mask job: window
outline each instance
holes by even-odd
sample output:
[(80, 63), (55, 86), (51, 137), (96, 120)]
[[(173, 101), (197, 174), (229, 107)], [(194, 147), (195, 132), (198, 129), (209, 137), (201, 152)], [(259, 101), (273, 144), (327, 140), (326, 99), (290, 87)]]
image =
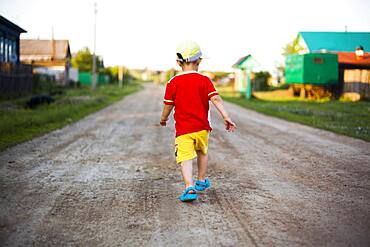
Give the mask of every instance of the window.
[(15, 63), (17, 62), (17, 58), (16, 54), (17, 56), (16, 47), (16, 42), (14, 37), (10, 37), (6, 40), (8, 40), (8, 60), (6, 61), (10, 62)]
[(12, 42), (9, 40), (8, 43), (8, 59), (11, 60), (11, 56), (13, 52)]
[(13, 49), (13, 54), (15, 61), (14, 61), (16, 64), (18, 59), (17, 54), (17, 43), (14, 39), (12, 43)]
[(4, 60), (4, 38), (0, 32), (0, 62), (3, 62)]
[(5, 37), (4, 42), (4, 61), (7, 62), (9, 61), (8, 50), (8, 41)]
[(314, 63), (317, 64), (323, 64), (324, 63), (324, 59), (320, 57), (315, 57), (314, 59)]

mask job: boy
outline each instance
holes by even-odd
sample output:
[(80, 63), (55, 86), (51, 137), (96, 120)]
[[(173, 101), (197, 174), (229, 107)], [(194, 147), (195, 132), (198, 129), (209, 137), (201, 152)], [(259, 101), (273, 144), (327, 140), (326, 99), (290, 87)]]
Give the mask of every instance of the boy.
[[(164, 107), (160, 121), (160, 125), (165, 126), (172, 109), (175, 108), (174, 117), (175, 121), (176, 135), (175, 143), (176, 149), (175, 153), (176, 157), (176, 162), (181, 165), (181, 171), (183, 179), (185, 183), (185, 189), (183, 193), (180, 197), (181, 201), (185, 202), (197, 199), (197, 190), (201, 191), (210, 187), (210, 181), (205, 177), (208, 161), (208, 153), (207, 155), (209, 133), (212, 129), (209, 120), (209, 100), (213, 103), (223, 118), (226, 130), (233, 132), (236, 126), (229, 117), (223, 106), (222, 101), (209, 78), (198, 73), (198, 68), (201, 61), (202, 54), (200, 48), (195, 42), (189, 41), (184, 41), (177, 48), (177, 63), (182, 69), (182, 73), (173, 77), (167, 84), (164, 99)], [(197, 156), (198, 174), (197, 180), (193, 188), (192, 173), (192, 160)]]

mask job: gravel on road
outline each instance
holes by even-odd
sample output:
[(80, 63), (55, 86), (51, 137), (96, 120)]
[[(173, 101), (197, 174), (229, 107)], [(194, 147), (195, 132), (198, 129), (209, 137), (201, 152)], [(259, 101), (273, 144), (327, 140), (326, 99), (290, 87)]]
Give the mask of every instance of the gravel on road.
[(174, 129), (172, 120), (169, 127), (160, 127), (158, 123), (162, 107), (163, 87), (147, 83), (142, 91), (126, 97), (122, 100), (73, 124), (0, 153), (0, 246), (221, 246), (370, 246), (370, 143), (270, 117), (227, 103), (226, 107), (239, 129), (234, 133), (223, 131), (223, 124), (216, 111), (212, 109), (213, 130), (210, 139), (209, 176), (213, 187), (200, 194), (199, 199), (192, 203), (182, 203), (177, 199), (183, 189), (182, 179), (174, 155)]

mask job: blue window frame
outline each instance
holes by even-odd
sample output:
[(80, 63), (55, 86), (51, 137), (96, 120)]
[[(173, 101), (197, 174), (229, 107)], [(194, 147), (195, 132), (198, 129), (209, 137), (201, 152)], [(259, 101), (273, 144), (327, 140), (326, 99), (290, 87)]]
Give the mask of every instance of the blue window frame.
[(3, 62), (4, 60), (4, 38), (2, 33), (0, 31), (0, 62)]
[(8, 50), (8, 39), (5, 38), (4, 41), (4, 61), (6, 62), (10, 61), (7, 59), (9, 59), (8, 52), (9, 48)]

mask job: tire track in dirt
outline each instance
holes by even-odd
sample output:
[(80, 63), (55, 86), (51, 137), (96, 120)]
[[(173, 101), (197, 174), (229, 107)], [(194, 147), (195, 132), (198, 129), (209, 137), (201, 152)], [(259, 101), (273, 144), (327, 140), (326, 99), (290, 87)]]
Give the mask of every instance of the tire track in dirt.
[[(219, 190), (217, 194), (214, 189), (213, 189), (209, 191), (210, 200), (213, 200), (222, 210), (224, 215), (228, 215), (228, 217), (234, 217), (237, 221), (239, 225), (239, 227), (233, 227), (231, 228), (235, 229), (237, 234), (238, 234), (239, 240), (240, 242), (244, 243), (249, 246), (257, 246), (257, 244), (255, 240), (252, 236), (246, 224), (247, 223), (242, 220), (242, 218), (233, 205), (233, 203), (228, 198), (227, 193), (231, 193), (230, 192), (229, 190), (226, 194), (223, 190)], [(240, 230), (242, 231), (238, 231), (238, 228), (242, 229)]]

